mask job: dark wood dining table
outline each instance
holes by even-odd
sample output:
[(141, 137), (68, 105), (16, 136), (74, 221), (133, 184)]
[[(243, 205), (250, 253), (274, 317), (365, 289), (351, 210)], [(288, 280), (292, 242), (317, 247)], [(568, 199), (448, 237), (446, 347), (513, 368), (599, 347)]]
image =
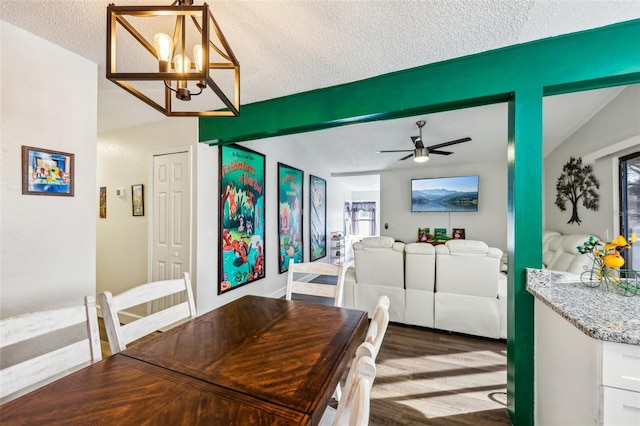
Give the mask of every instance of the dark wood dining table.
[(342, 375), (366, 332), (368, 321), (366, 312), (294, 301), (255, 296), (245, 296), (131, 347), (119, 353), (1, 406), (0, 424), (23, 424), (188, 425), (317, 425)]

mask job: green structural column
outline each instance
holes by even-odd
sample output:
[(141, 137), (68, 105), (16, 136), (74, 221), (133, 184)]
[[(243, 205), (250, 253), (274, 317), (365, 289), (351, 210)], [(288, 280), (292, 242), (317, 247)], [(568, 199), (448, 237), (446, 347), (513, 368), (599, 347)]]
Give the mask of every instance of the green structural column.
[(508, 290), (507, 390), (508, 412), (513, 424), (519, 426), (534, 425), (534, 351), (533, 296), (526, 291), (525, 267), (541, 267), (542, 225), (543, 206), (542, 189), (543, 154), (542, 149), (542, 88), (516, 90), (509, 104), (508, 151), (508, 239), (509, 268)]

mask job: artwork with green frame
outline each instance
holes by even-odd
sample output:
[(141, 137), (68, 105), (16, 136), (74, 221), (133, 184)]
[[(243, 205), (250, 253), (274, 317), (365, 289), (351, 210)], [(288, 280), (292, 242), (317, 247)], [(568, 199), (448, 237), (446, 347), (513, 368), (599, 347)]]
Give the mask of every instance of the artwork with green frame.
[(326, 256), (326, 186), (327, 188), (326, 180), (310, 174), (310, 207), (311, 211), (310, 222), (310, 237), (309, 241), (310, 251), (310, 261), (314, 261)]
[(219, 157), (219, 228), (220, 232), (219, 245), (219, 276), (218, 295), (265, 277), (265, 171), (265, 155), (237, 145), (220, 146)]
[(302, 221), (303, 203), (303, 185), (304, 171), (278, 162), (278, 230), (279, 252), (279, 272), (282, 273), (288, 271), (289, 260), (293, 259), (295, 263), (303, 263), (303, 244), (302, 235), (303, 225)]

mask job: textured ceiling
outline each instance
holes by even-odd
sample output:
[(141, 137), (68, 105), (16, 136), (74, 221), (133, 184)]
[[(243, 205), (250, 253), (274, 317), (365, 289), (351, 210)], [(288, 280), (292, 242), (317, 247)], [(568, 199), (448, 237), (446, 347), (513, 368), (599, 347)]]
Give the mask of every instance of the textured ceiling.
[[(640, 18), (640, 1), (502, 0), (385, 0), (381, 1), (277, 0), (208, 0), (210, 7), (241, 65), (241, 103), (245, 104), (366, 78), (390, 72), (529, 41)], [(105, 79), (106, 9), (111, 1), (117, 5), (170, 5), (170, 0), (0, 0), (0, 18), (78, 54), (98, 64), (98, 132), (165, 119), (162, 115)], [(395, 142), (403, 148), (410, 144), (409, 136), (417, 134), (414, 117), (394, 127), (392, 122), (385, 122), (381, 134), (387, 141), (381, 149), (394, 149)], [(424, 133), (435, 137), (435, 143), (468, 135), (473, 130), (470, 126), (459, 134), (438, 134), (437, 119), (431, 116)], [(361, 166), (373, 171), (379, 167), (374, 164)], [(598, 95), (594, 102), (600, 102), (609, 95)], [(351, 165), (361, 160), (354, 152)], [(547, 137), (558, 138), (565, 129)], [(494, 112), (503, 114), (497, 106)], [(602, 107), (595, 104), (590, 109)]]
[[(370, 77), (394, 71), (542, 38), (610, 24), (640, 17), (640, 1), (573, 1), (425, 0), (361, 1), (291, 0), (209, 0), (209, 5), (241, 65), (241, 102), (249, 103)], [(120, 5), (146, 4), (169, 5), (172, 1), (152, 0), (1, 0), (0, 5), (0, 18), (63, 47), (99, 64), (99, 132), (165, 118), (105, 79), (106, 7), (111, 2)]]

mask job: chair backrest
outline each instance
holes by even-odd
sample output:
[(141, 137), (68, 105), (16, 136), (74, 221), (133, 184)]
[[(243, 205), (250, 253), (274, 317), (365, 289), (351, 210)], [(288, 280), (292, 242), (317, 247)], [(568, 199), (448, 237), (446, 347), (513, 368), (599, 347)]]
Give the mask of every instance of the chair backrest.
[[(102, 359), (95, 298), (87, 295), (84, 305), (28, 313), (0, 320), (0, 346), (3, 350), (3, 359), (6, 351), (7, 358), (15, 359), (15, 363), (0, 370), (0, 403), (4, 403), (25, 393), (72, 372), (91, 363)], [(76, 325), (79, 329), (67, 329)], [(79, 339), (74, 337), (81, 333)], [(25, 360), (24, 353), (29, 355)], [(82, 332), (78, 331), (81, 326)]]
[[(110, 347), (113, 354), (126, 349), (126, 345), (153, 332), (170, 326), (183, 320), (196, 317), (196, 312), (189, 275), (186, 271), (181, 279), (157, 281), (140, 285), (115, 296), (108, 291), (101, 293), (99, 299)], [(169, 307), (142, 317), (126, 324), (121, 324), (118, 313), (129, 308), (183, 292), (184, 292), (184, 301)]]
[(370, 408), (370, 393), (376, 374), (375, 360), (367, 354), (373, 349), (366, 341), (359, 347), (354, 359), (346, 381), (343, 396), (340, 400), (332, 424), (335, 426), (364, 426), (368, 425)]
[[(291, 258), (288, 269), (286, 296), (286, 300), (292, 300), (292, 294), (300, 294), (324, 297), (334, 299), (334, 306), (338, 307), (342, 306), (344, 283), (346, 269), (341, 266), (332, 264), (315, 262), (307, 263), (296, 263)], [(337, 280), (336, 285), (328, 284), (299, 281), (301, 274), (307, 275), (309, 274), (331, 276), (335, 276)]]
[(365, 342), (372, 344), (372, 352), (370, 356), (375, 360), (382, 344), (382, 342), (387, 330), (389, 321), (389, 311), (390, 301), (387, 296), (384, 295), (379, 297), (378, 302), (369, 326), (365, 339)]

